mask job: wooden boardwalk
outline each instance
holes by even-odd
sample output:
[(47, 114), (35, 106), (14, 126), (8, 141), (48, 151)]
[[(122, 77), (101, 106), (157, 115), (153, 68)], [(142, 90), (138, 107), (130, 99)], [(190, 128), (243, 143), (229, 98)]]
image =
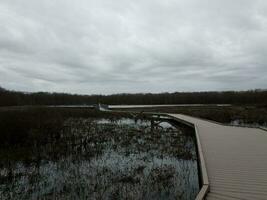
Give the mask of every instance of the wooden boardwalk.
[(195, 127), (198, 141), (198, 147), (201, 165), (202, 176), (204, 184), (202, 189), (197, 199), (201, 199), (204, 197), (209, 200), (232, 200), (236, 199), (251, 200), (261, 199), (262, 200), (267, 200), (267, 132), (263, 130), (255, 128), (247, 128), (227, 126), (200, 119), (178, 114), (167, 114), (176, 120), (191, 124)]
[[(159, 113), (143, 112), (143, 114), (150, 115), (159, 115), (169, 117), (193, 127), (195, 130), (198, 149), (198, 155), (200, 163), (200, 168), (202, 187), (196, 199), (199, 200), (205, 199), (210, 200), (234, 200), (238, 199), (247, 200), (267, 200), (267, 131), (256, 128), (250, 128), (229, 126), (214, 122), (185, 115), (179, 114)], [(138, 112), (126, 111), (118, 111), (121, 112), (125, 112), (138, 114)], [(116, 112), (115, 110), (103, 109), (103, 111)], [(101, 111), (101, 105), (99, 105)]]

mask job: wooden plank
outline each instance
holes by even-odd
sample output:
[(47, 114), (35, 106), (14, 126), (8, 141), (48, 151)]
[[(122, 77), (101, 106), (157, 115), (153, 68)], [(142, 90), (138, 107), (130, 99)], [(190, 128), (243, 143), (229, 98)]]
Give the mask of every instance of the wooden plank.
[(172, 114), (171, 116), (178, 118), (192, 124), (194, 124), (197, 130), (202, 149), (202, 154), (205, 159), (205, 161), (210, 188), (209, 187), (210, 192), (207, 196), (207, 199), (216, 199), (216, 197), (223, 199), (267, 199), (267, 135), (265, 131), (257, 128), (249, 128), (225, 126), (221, 124), (188, 116), (176, 114)]

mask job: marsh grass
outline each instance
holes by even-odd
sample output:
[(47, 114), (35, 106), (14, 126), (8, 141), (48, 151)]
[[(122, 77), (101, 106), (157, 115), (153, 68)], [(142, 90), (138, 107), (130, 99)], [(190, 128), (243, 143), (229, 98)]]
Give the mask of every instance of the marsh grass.
[(27, 110), (15, 111), (5, 111), (0, 114), (1, 141), (5, 141), (0, 149), (0, 199), (136, 199), (194, 199), (198, 191), (198, 177), (195, 147), (192, 129), (185, 127), (175, 127), (164, 121), (152, 131), (150, 121), (142, 120), (135, 121), (122, 115), (103, 115), (94, 111), (74, 110), (65, 110), (36, 108)]

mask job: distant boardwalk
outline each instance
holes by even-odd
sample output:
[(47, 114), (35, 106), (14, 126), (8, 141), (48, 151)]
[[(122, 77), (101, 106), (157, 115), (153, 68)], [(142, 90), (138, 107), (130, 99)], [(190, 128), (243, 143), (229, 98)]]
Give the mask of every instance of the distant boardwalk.
[(226, 126), (192, 117), (178, 114), (168, 114), (172, 117), (195, 125), (204, 159), (204, 167), (207, 173), (206, 188), (210, 188), (206, 196), (206, 199), (211, 200), (220, 200), (227, 199), (231, 200), (238, 199), (251, 200), (262, 199), (267, 200), (267, 132), (260, 129), (252, 128), (247, 128)]

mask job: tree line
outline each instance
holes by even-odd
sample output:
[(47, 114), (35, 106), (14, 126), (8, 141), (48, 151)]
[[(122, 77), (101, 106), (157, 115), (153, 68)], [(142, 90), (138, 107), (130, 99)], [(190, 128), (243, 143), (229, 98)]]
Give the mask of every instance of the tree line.
[(145, 104), (263, 104), (267, 105), (267, 90), (254, 90), (244, 91), (202, 92), (185, 92), (163, 93), (143, 93), (131, 94), (123, 93), (125, 94), (102, 95), (84, 95), (61, 93), (38, 92), (34, 93), (30, 93), (6, 90), (6, 89), (0, 87), (0, 106), (11, 106), (34, 105), (89, 105), (98, 103), (109, 104), (134, 104), (138, 105)]

